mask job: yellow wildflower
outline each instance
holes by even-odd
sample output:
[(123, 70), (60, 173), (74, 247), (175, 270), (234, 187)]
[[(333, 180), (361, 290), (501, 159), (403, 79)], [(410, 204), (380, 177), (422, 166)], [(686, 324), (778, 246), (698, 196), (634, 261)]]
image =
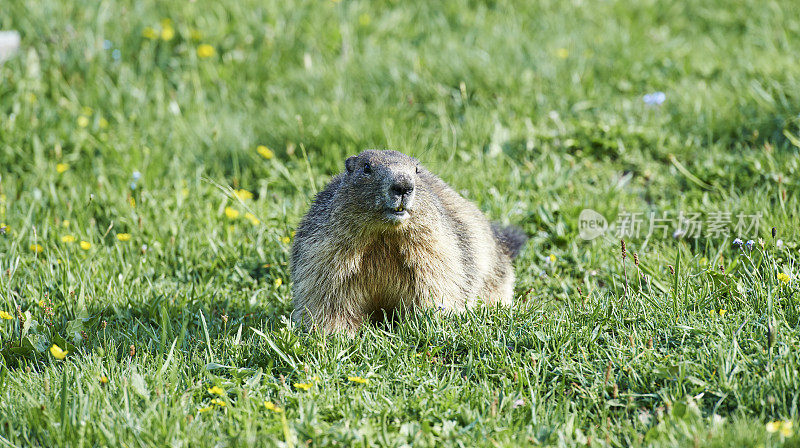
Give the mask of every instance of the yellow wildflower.
[(550, 254), (549, 256), (549, 260), (551, 263), (555, 263), (556, 259), (557, 259), (555, 255), (554, 254)]
[(314, 385), (311, 383), (294, 383), (293, 385), (295, 388), (305, 390), (303, 391), (307, 391)]
[(107, 384), (109, 381), (107, 377), (108, 376), (101, 376), (99, 379), (100, 383), (103, 384)]
[(7, 312), (5, 311), (0, 311), (0, 318), (4, 319), (5, 320), (12, 320), (13, 318), (13, 316)]
[(198, 410), (199, 413), (203, 413), (211, 410), (215, 407), (212, 406), (208, 406), (200, 408)]
[(80, 241), (80, 245), (81, 249), (86, 250), (90, 249), (92, 244), (86, 241)]
[(263, 145), (259, 145), (256, 149), (259, 154), (266, 159), (272, 159), (274, 156), (274, 152), (270, 149), (267, 147)]
[(70, 226), (70, 222), (69, 220), (65, 220), (62, 222), (62, 226), (66, 228), (68, 228)]
[(254, 214), (247, 212), (249, 213), (245, 213), (244, 217), (250, 221), (254, 226), (260, 224), (260, 220), (257, 219)]
[(77, 123), (79, 127), (84, 128), (88, 126), (89, 124), (89, 118), (83, 115), (82, 115), (77, 119)]
[(65, 163), (59, 163), (56, 165), (56, 169), (57, 173), (61, 174), (65, 172), (69, 169), (69, 165), (68, 165)]
[(274, 284), (276, 288), (281, 286), (282, 284), (282, 280), (281, 278), (277, 278), (274, 280)]
[(76, 238), (72, 235), (65, 235), (61, 237), (61, 241), (65, 243), (72, 243), (76, 241)]
[(780, 432), (783, 436), (788, 437), (793, 436), (793, 422), (789, 420), (784, 421), (773, 421), (766, 424), (766, 428), (767, 432), (771, 433)]
[(293, 230), (291, 233), (291, 237), (294, 238), (296, 234), (296, 231)]
[(50, 352), (52, 356), (60, 360), (64, 359), (68, 353), (68, 351), (64, 350), (61, 349), (58, 345), (54, 344), (50, 347)]
[(234, 194), (238, 199), (243, 200), (248, 200), (253, 198), (254, 197), (253, 193), (243, 189), (239, 189), (234, 191)]
[(171, 25), (163, 28), (161, 32), (161, 39), (165, 41), (169, 41), (173, 39), (175, 35), (175, 31), (173, 27)]
[(562, 59), (566, 59), (569, 55), (569, 53), (567, 49), (563, 48), (560, 48), (556, 50), (556, 54), (557, 58)]
[(274, 412), (278, 413), (282, 412), (282, 409), (272, 402), (270, 401), (264, 401), (264, 405), (266, 409)]
[(224, 211), (225, 215), (230, 219), (235, 219), (239, 217), (240, 213), (239, 211), (230, 207), (226, 207)]
[(725, 315), (727, 311), (724, 309), (720, 309), (718, 312), (718, 313), (720, 316), (724, 316)]
[(130, 240), (131, 238), (131, 234), (127, 233), (120, 233), (116, 235), (116, 238), (120, 241), (125, 242)]
[(44, 308), (46, 304), (45, 300), (43, 299), (42, 299), (38, 301), (38, 305), (42, 308)]
[(361, 384), (365, 384), (369, 381), (367, 379), (357, 376), (348, 376), (348, 380), (355, 383)]
[(214, 47), (208, 44), (200, 44), (197, 49), (197, 53), (198, 57), (203, 58), (208, 58), (214, 56), (215, 52), (215, 51)]
[(225, 392), (221, 387), (217, 386), (214, 386), (210, 388), (208, 390), (209, 394), (221, 396), (225, 394)]
[(281, 242), (284, 244), (289, 244), (291, 242), (291, 238), (287, 236), (285, 236), (281, 238)]
[(130, 206), (134, 208), (136, 207), (136, 203), (135, 198), (131, 196), (130, 198), (129, 196), (129, 202)]
[(154, 28), (150, 27), (145, 27), (142, 33), (143, 37), (144, 37), (148, 39), (156, 39), (158, 38), (158, 34)]
[(40, 253), (43, 251), (43, 247), (39, 244), (33, 244), (29, 246), (30, 250), (36, 253)]
[(784, 283), (789, 283), (791, 279), (790, 278), (788, 274), (784, 273), (778, 273), (777, 276), (778, 280)]
[(221, 407), (225, 407), (226, 405), (227, 404), (223, 401), (219, 399), (213, 399), (209, 402), (212, 404)]

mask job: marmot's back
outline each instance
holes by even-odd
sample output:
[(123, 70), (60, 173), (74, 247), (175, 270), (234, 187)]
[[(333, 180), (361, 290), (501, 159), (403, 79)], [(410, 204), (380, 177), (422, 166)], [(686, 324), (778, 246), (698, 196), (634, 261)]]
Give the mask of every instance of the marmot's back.
[(525, 242), (525, 236), (519, 230), (491, 225), (477, 207), (459, 195), (444, 182), (421, 166), (417, 160), (398, 152), (369, 150), (346, 160), (346, 171), (334, 178), (316, 198), (297, 230), (291, 256), (291, 269), (295, 310), (292, 317), (303, 325), (328, 331), (355, 331), (364, 320), (386, 312), (423, 306), (438, 306), (444, 309), (460, 311), (482, 299), (489, 303), (510, 304), (513, 295), (514, 273), (511, 261)]

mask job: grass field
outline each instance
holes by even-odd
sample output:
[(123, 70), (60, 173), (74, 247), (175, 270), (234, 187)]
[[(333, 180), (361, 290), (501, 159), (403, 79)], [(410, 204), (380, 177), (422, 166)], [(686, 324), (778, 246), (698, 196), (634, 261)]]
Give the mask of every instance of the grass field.
[[(23, 36), (20, 53), (0, 65), (0, 237), (0, 444), (24, 446), (519, 446), (758, 446), (799, 445), (800, 333), (798, 246), (800, 223), (800, 5), (795, 1), (452, 1), (245, 1), (214, 2), (3, 0), (0, 30), (16, 29)], [(517, 263), (517, 302), (512, 309), (479, 308), (460, 317), (426, 311), (393, 326), (367, 326), (353, 339), (305, 334), (290, 324), (291, 288), (287, 263), (293, 230), (316, 192), (343, 167), (344, 158), (367, 148), (390, 148), (413, 154), (497, 221), (518, 225), (532, 238)], [(681, 212), (730, 218), (719, 234), (680, 235), (681, 225), (648, 235), (648, 213), (674, 217)], [(591, 242), (580, 238), (580, 211), (592, 208), (616, 226)], [(627, 212), (645, 216), (641, 232), (617, 234)], [(758, 229), (740, 230), (738, 217), (760, 215)], [(62, 361), (50, 351), (53, 344), (68, 352)], [(738, 248), (733, 238), (754, 242)]]

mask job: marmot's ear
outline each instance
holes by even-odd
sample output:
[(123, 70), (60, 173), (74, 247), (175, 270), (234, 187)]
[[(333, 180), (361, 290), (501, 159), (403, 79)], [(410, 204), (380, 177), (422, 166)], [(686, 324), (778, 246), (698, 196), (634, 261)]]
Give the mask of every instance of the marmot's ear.
[(345, 166), (348, 173), (352, 173), (355, 170), (357, 161), (357, 156), (351, 156), (346, 159)]

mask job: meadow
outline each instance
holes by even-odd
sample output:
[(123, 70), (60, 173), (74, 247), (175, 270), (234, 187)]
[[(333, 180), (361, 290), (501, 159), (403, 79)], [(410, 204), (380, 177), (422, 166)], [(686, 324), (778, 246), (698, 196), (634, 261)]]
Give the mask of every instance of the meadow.
[[(800, 338), (798, 243), (800, 224), (800, 3), (793, 0), (741, 1), (411, 1), (249, 0), (218, 2), (3, 0), (0, 29), (21, 32), (21, 51), (0, 65), (0, 440), (9, 446), (799, 446)], [(294, 229), (317, 191), (344, 166), (344, 158), (367, 148), (392, 148), (414, 155), (496, 221), (521, 227), (531, 239), (517, 261), (516, 304), (510, 308), (479, 307), (459, 317), (425, 310), (394, 324), (366, 326), (353, 338), (305, 333), (290, 323), (291, 287), (287, 262)], [(582, 238), (581, 211), (595, 210), (610, 226), (593, 240)], [(652, 233), (650, 217), (670, 218)]]

